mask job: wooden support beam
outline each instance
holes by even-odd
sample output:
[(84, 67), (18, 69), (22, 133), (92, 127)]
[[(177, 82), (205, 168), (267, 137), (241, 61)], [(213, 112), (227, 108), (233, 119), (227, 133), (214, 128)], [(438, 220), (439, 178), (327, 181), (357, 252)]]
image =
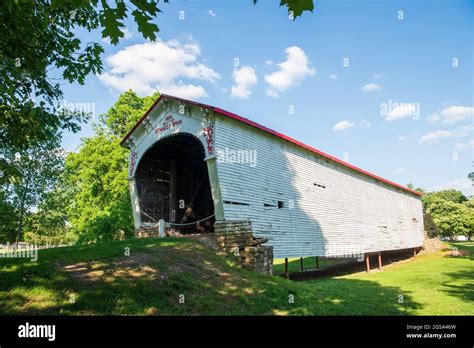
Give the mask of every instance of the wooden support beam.
[(417, 257), (415, 256), (417, 255), (416, 248), (413, 248), (413, 257)]
[(303, 257), (300, 257), (300, 270), (303, 271), (304, 271), (304, 262)]
[(288, 258), (285, 258), (285, 272), (284, 274), (285, 278), (289, 279), (289, 275), (288, 262)]
[(320, 257), (316, 256), (316, 268), (319, 269), (319, 258)]
[(382, 261), (381, 252), (379, 252), (378, 255), (378, 261), (379, 267), (378, 267), (380, 271), (382, 268)]
[(170, 164), (170, 178), (169, 187), (170, 193), (169, 198), (170, 196), (169, 203), (169, 210), (170, 222), (175, 222), (176, 220), (176, 195), (177, 179), (176, 160), (172, 160)]
[(369, 256), (367, 253), (365, 256), (366, 264), (367, 271), (369, 274), (370, 270), (370, 261)]

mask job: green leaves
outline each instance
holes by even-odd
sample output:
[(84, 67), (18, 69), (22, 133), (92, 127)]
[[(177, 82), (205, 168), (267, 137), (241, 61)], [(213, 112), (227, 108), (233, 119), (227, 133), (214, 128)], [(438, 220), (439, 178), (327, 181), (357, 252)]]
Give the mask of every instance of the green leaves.
[(308, 11), (312, 12), (314, 8), (313, 0), (281, 0), (280, 2), (280, 6), (284, 6), (288, 7), (288, 12), (293, 15), (292, 16), (293, 20), (300, 16), (304, 11)]
[(141, 32), (144, 37), (153, 41), (156, 40), (156, 34), (159, 30), (158, 26), (155, 24), (149, 21), (153, 18), (142, 11), (136, 10), (132, 12), (132, 13), (138, 26), (138, 30)]
[(472, 236), (474, 232), (474, 199), (472, 198), (469, 200), (459, 191), (452, 189), (429, 193), (423, 196), (422, 200), (427, 213), (431, 215), (439, 233), (444, 236), (451, 237), (458, 235)]
[(120, 147), (118, 137), (109, 134), (99, 127), (96, 136), (84, 140), (78, 153), (70, 153), (66, 160), (66, 184), (72, 191), (72, 204), (68, 210), (68, 216), (74, 232), (77, 236), (80, 243), (85, 243), (116, 239), (123, 233), (128, 236), (133, 232), (133, 227), (127, 177), (127, 150)]
[[(92, 31), (101, 28), (103, 37), (109, 37), (112, 44), (117, 44), (124, 35), (125, 22), (131, 12), (139, 31), (146, 39), (154, 40), (159, 29), (157, 25), (152, 22), (160, 11), (156, 1), (135, 0), (130, 3), (120, 0), (111, 1), (99, 0), (37, 0), (35, 1), (0, 1), (0, 157), (6, 158), (12, 154), (37, 146), (55, 147), (59, 141), (63, 130), (78, 131), (85, 115), (68, 112), (64, 112), (57, 108), (58, 101), (62, 98), (61, 86), (64, 82), (84, 84), (88, 75), (101, 73), (103, 69), (101, 55), (104, 51), (102, 45), (97, 42), (83, 43), (77, 35), (78, 29)], [(8, 182), (16, 171), (7, 161), (0, 160), (0, 169), (4, 175), (0, 177), (0, 183)]]
[(105, 0), (102, 0), (101, 4), (103, 8), (100, 14), (100, 23), (103, 28), (102, 33), (102, 37), (109, 37), (112, 44), (116, 45), (120, 41), (118, 40), (124, 36), (124, 34), (120, 28), (124, 28), (123, 20), (127, 17), (127, 9), (124, 1), (116, 3), (116, 8), (111, 8)]
[(159, 92), (141, 99), (136, 93), (131, 90), (122, 93), (116, 103), (104, 114), (100, 116), (102, 121), (107, 127), (110, 132), (114, 135), (121, 138), (132, 128), (139, 119), (148, 109), (159, 96)]
[[(123, 27), (124, 29), (125, 27), (123, 23), (127, 19), (129, 10), (124, 1), (116, 1), (116, 8), (109, 7), (107, 1), (103, 0), (101, 1), (102, 9), (100, 12), (100, 23), (103, 28), (101, 36), (110, 38), (111, 43), (115, 45), (118, 44), (120, 38), (124, 37)], [(151, 21), (162, 11), (158, 8), (157, 2), (149, 2), (145, 0), (132, 0), (131, 2), (136, 8), (131, 13), (134, 18), (138, 31), (142, 34), (145, 39), (156, 40), (156, 35), (159, 31), (158, 26)]]
[(137, 7), (132, 13), (137, 24), (139, 32), (142, 33), (143, 37), (152, 41), (156, 40), (156, 34), (160, 31), (157, 25), (151, 22), (155, 16), (162, 12), (157, 6), (157, 2), (151, 2), (144, 0), (132, 0), (131, 3)]
[[(294, 20), (299, 16), (301, 16), (304, 11), (308, 11), (312, 12), (314, 9), (314, 5), (313, 0), (281, 0), (280, 2), (280, 6), (285, 6), (288, 8), (288, 12), (292, 19)], [(256, 4), (258, 0), (253, 0), (254, 5)]]
[(101, 124), (96, 125), (95, 136), (83, 140), (81, 147), (77, 153), (71, 153), (67, 156), (66, 163), (65, 185), (71, 194), (71, 203), (68, 209), (68, 218), (79, 243), (86, 243), (116, 239), (123, 235), (128, 236), (132, 234), (133, 224), (128, 185), (128, 151), (119, 145), (121, 138), (138, 120), (159, 96), (158, 92), (148, 97), (141, 98), (134, 91), (130, 90), (121, 95), (113, 106), (104, 114), (100, 116)]

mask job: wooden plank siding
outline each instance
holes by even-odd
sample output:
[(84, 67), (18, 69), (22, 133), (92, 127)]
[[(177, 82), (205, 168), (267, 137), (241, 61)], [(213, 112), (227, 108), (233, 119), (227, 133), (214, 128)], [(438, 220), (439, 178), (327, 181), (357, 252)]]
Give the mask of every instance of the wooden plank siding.
[[(216, 117), (215, 128), (215, 139), (217, 152), (224, 153), (225, 149), (236, 150), (256, 150), (257, 164), (253, 167), (247, 163), (229, 163), (218, 159), (217, 168), (224, 207), (225, 219), (229, 220), (246, 218), (251, 219), (255, 235), (269, 238), (276, 258), (308, 256), (329, 256), (339, 254), (382, 251), (418, 247), (423, 244), (423, 220), (421, 202), (419, 197), (342, 166), (283, 140), (228, 118)], [(283, 208), (263, 206), (276, 201), (283, 201)], [(225, 202), (243, 203), (229, 204)]]

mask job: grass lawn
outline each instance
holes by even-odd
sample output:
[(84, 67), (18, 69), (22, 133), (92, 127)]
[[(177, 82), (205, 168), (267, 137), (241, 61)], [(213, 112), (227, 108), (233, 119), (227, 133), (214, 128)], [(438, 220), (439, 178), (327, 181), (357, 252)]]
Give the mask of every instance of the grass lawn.
[[(295, 272), (301, 272), (301, 263), (300, 258), (288, 258), (288, 269), (290, 273)], [(316, 258), (314, 257), (303, 257), (303, 267), (305, 271), (309, 270), (313, 270), (317, 269)], [(323, 268), (334, 265), (345, 261), (342, 259), (333, 259), (319, 258), (319, 268)], [(285, 270), (285, 265), (284, 263), (285, 259), (274, 259), (274, 274), (283, 274)]]
[[(213, 315), (440, 315), (474, 315), (474, 243), (454, 243), (461, 253), (454, 257), (446, 243), (446, 250), (433, 254), (419, 255), (414, 259), (385, 266), (383, 271), (368, 274), (363, 272), (302, 282), (293, 282), (277, 276), (262, 276), (236, 266), (232, 258), (223, 258), (194, 241), (182, 238), (134, 239), (91, 246), (79, 246), (40, 250), (37, 263), (26, 259), (0, 259), (0, 315), (19, 315), (23, 314), (44, 315)], [(294, 265), (299, 270), (299, 259)], [(126, 255), (129, 247), (130, 255)]]

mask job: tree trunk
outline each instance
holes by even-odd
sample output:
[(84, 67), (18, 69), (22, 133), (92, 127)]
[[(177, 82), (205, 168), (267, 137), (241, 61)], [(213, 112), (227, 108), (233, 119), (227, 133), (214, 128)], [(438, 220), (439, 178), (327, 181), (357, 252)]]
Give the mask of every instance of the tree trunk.
[(17, 233), (15, 244), (15, 247), (18, 248), (18, 245), (22, 236), (23, 230), (23, 221), (24, 217), (23, 208), (22, 211), (20, 213), (18, 228)]
[(25, 203), (27, 194), (28, 186), (28, 184), (25, 188), (22, 198), (21, 204), (20, 207), (20, 212), (19, 221), (16, 239), (15, 244), (16, 248), (18, 248), (18, 245), (21, 239), (23, 232), (23, 223), (25, 212)]

